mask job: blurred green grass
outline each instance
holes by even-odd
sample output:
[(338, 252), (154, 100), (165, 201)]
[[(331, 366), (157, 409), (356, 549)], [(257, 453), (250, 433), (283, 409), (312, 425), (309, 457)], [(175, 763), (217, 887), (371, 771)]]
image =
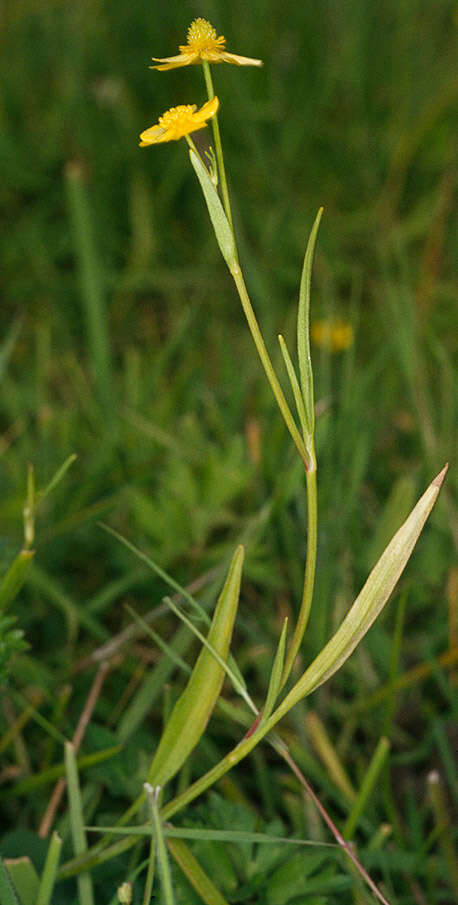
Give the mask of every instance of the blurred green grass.
[[(122, 2), (6, 1), (1, 39), (0, 113), (2, 322), (0, 422), (0, 560), (5, 568), (20, 545), (27, 462), (32, 462), (42, 487), (71, 452), (79, 459), (37, 516), (37, 566), (15, 610), (33, 650), (17, 658), (12, 684), (21, 691), (36, 683), (44, 690), (48, 719), (55, 693), (70, 677), (75, 684), (66, 731), (74, 724), (89, 680), (73, 666), (127, 623), (123, 601), (143, 611), (160, 602), (165, 589), (99, 529), (97, 520), (108, 520), (184, 583), (208, 572), (247, 537), (246, 602), (239, 629), (239, 656), (254, 690), (264, 687), (281, 614), (295, 607), (300, 594), (306, 517), (302, 477), (254, 354), (182, 144), (138, 150), (138, 133), (170, 106), (205, 99), (199, 66), (163, 74), (147, 70), (151, 57), (173, 54), (193, 16), (207, 15), (232, 51), (264, 59), (263, 70), (214, 67), (225, 153), (242, 257), (256, 309), (272, 350), (276, 333), (292, 331), (304, 243), (319, 204), (325, 207), (314, 269), (312, 317), (342, 316), (355, 326), (355, 346), (339, 356), (315, 349), (320, 512), (317, 588), (303, 659), (309, 658), (350, 604), (384, 543), (403, 519), (413, 499), (448, 459), (453, 463), (457, 428), (456, 383), (456, 146), (458, 18), (456, 4), (447, 0), (289, 3), (245, 4), (171, 2), (160, 9), (141, 0)], [(407, 599), (399, 673), (419, 663), (432, 664), (430, 678), (397, 698), (390, 771), (367, 822), (393, 822), (398, 847), (421, 849), (433, 818), (418, 816), (428, 770), (439, 765), (453, 787), (451, 719), (457, 712), (447, 674), (436, 661), (453, 641), (446, 613), (453, 586), (453, 545), (457, 538), (456, 470), (450, 469), (446, 490), (402, 583)], [(342, 674), (312, 699), (354, 778), (362, 775), (384, 724), (384, 707), (354, 717), (369, 692), (389, 680), (396, 602)], [(127, 654), (99, 704), (99, 721), (106, 722), (141, 658), (146, 684), (124, 715), (124, 726), (138, 726), (148, 694), (149, 653), (144, 642)], [(304, 737), (299, 713), (294, 735), (304, 743), (306, 767), (328, 804), (343, 806)], [(23, 811), (20, 824), (34, 828), (47, 799), (44, 792)], [(138, 742), (140, 752), (152, 751), (162, 703), (157, 697), (155, 717)], [(215, 722), (214, 744), (223, 750), (229, 727)], [(252, 792), (249, 775), (239, 780), (244, 796)], [(435, 849), (429, 862), (414, 869), (435, 872)], [(167, 615), (160, 624), (166, 633), (177, 630)], [(441, 881), (428, 878), (442, 902)], [(28, 770), (44, 766), (42, 752)]]

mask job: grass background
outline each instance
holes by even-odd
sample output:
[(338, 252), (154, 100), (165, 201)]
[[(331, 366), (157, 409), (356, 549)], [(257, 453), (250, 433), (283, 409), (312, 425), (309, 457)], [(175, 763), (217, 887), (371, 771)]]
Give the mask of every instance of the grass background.
[[(193, 16), (204, 14), (227, 39), (228, 50), (264, 59), (262, 70), (220, 66), (213, 70), (241, 256), (256, 310), (270, 349), (279, 330), (291, 338), (303, 250), (318, 205), (325, 207), (314, 267), (312, 318), (343, 317), (354, 325), (356, 344), (343, 355), (315, 349), (320, 528), (316, 595), (302, 660), (307, 663), (343, 616), (384, 545), (425, 486), (454, 453), (456, 442), (456, 139), (458, 11), (450, 0), (274, 2), (128, 3), (7, 0), (4, 9), (0, 106), (2, 328), (0, 420), (0, 558), (4, 571), (21, 545), (27, 463), (32, 461), (38, 486), (43, 488), (70, 453), (79, 458), (37, 513), (34, 569), (13, 610), (31, 648), (14, 659), (0, 717), (3, 738), (32, 697), (40, 714), (71, 738), (94, 675), (93, 651), (132, 622), (124, 603), (144, 614), (161, 601), (165, 585), (98, 527), (102, 519), (127, 536), (184, 585), (204, 575), (203, 602), (212, 607), (217, 587), (213, 570), (224, 566), (240, 539), (248, 544), (243, 597), (234, 650), (256, 701), (262, 699), (282, 618), (295, 610), (301, 589), (306, 517), (302, 474), (263, 377), (182, 143), (139, 151), (136, 136), (170, 106), (205, 100), (199, 66), (163, 74), (147, 70), (151, 57), (175, 53)], [(294, 712), (287, 727), (295, 755), (337, 821), (344, 821), (351, 797), (331, 774), (306, 727), (310, 707), (318, 713), (353, 787), (359, 787), (381, 733), (393, 743), (388, 764), (355, 834), (361, 854), (394, 903), (453, 902), (458, 882), (451, 829), (457, 805), (456, 671), (439, 659), (457, 647), (456, 474), (453, 469), (396, 597), (342, 673)], [(83, 773), (89, 820), (113, 821), (137, 792), (159, 734), (162, 715), (183, 678), (145, 637), (119, 649), (83, 743), (82, 754), (123, 743), (121, 754)], [(214, 827), (257, 826), (282, 819), (284, 831), (315, 837), (322, 831), (288, 774), (267, 751), (258, 752), (188, 817)], [(348, 872), (274, 850), (264, 855), (218, 850), (220, 883), (230, 901), (281, 903), (358, 901)], [(44, 848), (35, 835), (53, 788), (44, 771), (62, 760), (62, 746), (31, 716), (2, 753), (3, 854)], [(196, 777), (234, 742), (240, 729), (218, 713), (188, 769)], [(98, 873), (98, 901), (108, 903), (131, 868), (125, 861)], [(195, 648), (172, 618), (162, 614), (154, 625), (192, 662)], [(446, 814), (439, 817), (427, 796), (430, 770), (440, 773)], [(390, 680), (420, 665), (425, 673), (402, 690), (376, 697)], [(384, 822), (393, 833), (377, 860), (369, 842)], [(74, 887), (61, 885), (56, 904), (74, 901)], [(64, 807), (57, 823), (71, 853)], [(215, 847), (199, 857), (215, 865)]]

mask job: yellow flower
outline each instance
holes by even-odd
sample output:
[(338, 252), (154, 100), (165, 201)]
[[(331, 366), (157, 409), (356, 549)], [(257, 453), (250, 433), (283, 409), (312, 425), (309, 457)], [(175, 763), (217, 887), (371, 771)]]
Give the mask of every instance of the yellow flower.
[(319, 320), (312, 324), (311, 331), (312, 341), (318, 346), (325, 348), (332, 353), (341, 351), (346, 349), (353, 343), (353, 328), (347, 321), (337, 320)]
[(198, 110), (196, 105), (181, 105), (170, 109), (160, 116), (157, 123), (144, 131), (140, 135), (140, 147), (145, 147), (150, 145), (179, 139), (206, 126), (208, 120), (216, 114), (219, 104), (219, 99), (215, 96)]
[(162, 71), (206, 61), (212, 63), (226, 62), (241, 66), (261, 66), (263, 61), (230, 53), (225, 50), (226, 39), (222, 36), (217, 36), (216, 31), (208, 21), (202, 18), (197, 18), (189, 25), (187, 36), (187, 44), (179, 46), (180, 55), (164, 58), (151, 58), (162, 65), (150, 67)]

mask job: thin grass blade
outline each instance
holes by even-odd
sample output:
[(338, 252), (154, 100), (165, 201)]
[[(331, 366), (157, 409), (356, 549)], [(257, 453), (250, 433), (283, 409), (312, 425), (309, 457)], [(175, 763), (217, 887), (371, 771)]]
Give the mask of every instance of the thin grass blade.
[(38, 506), (54, 489), (62, 479), (68, 470), (78, 457), (76, 453), (73, 453), (66, 459), (53, 476), (47, 485), (43, 490), (37, 492), (36, 497), (36, 506)]
[(379, 742), (364, 777), (350, 813), (344, 825), (343, 834), (346, 839), (352, 838), (360, 818), (371, 796), (387, 759), (390, 748), (390, 742), (386, 737), (382, 737)]
[(152, 845), (150, 855), (150, 862), (148, 868), (147, 887), (145, 888), (144, 905), (148, 905), (151, 891), (149, 880), (152, 874), (151, 861), (156, 850), (157, 861), (159, 869), (164, 905), (175, 905), (175, 899), (167, 851), (159, 808), (158, 801), (160, 790), (159, 785), (153, 789), (149, 783), (145, 783), (144, 787), (150, 802), (153, 834), (152, 839)]
[[(83, 810), (77, 764), (73, 745), (70, 741), (65, 743), (65, 758), (66, 774), (70, 813), (70, 822), (74, 851), (77, 856), (85, 854), (87, 850), (87, 845), (84, 827)], [(77, 878), (80, 905), (94, 905), (92, 879), (89, 872), (82, 872)]]
[(21, 550), (15, 558), (3, 578), (0, 584), (0, 612), (4, 612), (18, 594), (26, 580), (34, 557), (34, 551), (28, 550)]
[(101, 265), (95, 240), (92, 221), (92, 213), (83, 168), (77, 163), (68, 163), (65, 172), (69, 212), (74, 232), (75, 249), (80, 273), (81, 294), (86, 324), (89, 351), (98, 399), (102, 407), (106, 425), (112, 427), (116, 407), (113, 395), (112, 366), (107, 312)]
[(204, 871), (186, 844), (178, 838), (172, 839), (168, 838), (168, 847), (170, 852), (190, 883), (196, 891), (205, 905), (228, 905), (227, 901)]
[(45, 864), (41, 878), (35, 905), (50, 905), (53, 891), (57, 876), (57, 871), (61, 852), (62, 840), (56, 832), (53, 832), (47, 855)]

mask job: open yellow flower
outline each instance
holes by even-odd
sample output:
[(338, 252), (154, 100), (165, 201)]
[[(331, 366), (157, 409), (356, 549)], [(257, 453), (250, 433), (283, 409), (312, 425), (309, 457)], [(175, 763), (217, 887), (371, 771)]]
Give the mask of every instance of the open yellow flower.
[(226, 62), (241, 66), (261, 66), (263, 61), (230, 53), (225, 50), (226, 39), (222, 36), (217, 36), (216, 31), (208, 21), (202, 18), (196, 18), (189, 27), (187, 34), (187, 44), (179, 46), (180, 55), (164, 58), (151, 58), (162, 65), (150, 67), (162, 71), (206, 61), (210, 63), (217, 63)]
[(207, 125), (207, 120), (215, 115), (219, 106), (219, 99), (215, 96), (198, 110), (196, 105), (181, 105), (170, 109), (160, 116), (157, 123), (141, 133), (139, 146), (144, 147), (155, 144), (179, 139), (196, 131), (203, 128)]

